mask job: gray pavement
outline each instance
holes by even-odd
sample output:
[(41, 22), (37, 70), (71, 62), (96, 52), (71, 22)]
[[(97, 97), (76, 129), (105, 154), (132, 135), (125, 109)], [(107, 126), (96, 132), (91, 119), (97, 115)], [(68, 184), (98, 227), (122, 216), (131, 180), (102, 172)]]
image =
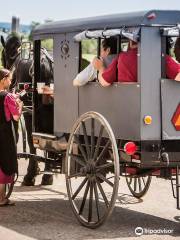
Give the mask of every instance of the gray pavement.
[(170, 182), (160, 179), (154, 178), (147, 194), (142, 200), (138, 200), (131, 196), (127, 188), (125, 180), (121, 177), (117, 202), (114, 210), (111, 216), (105, 224), (99, 228), (94, 230), (88, 229), (80, 225), (73, 214), (68, 201), (66, 190), (64, 175), (55, 175), (53, 186), (44, 187), (40, 186), (41, 176), (38, 176), (36, 180), (36, 186), (32, 187), (24, 187), (20, 186), (27, 165), (24, 160), (20, 160), (20, 175), (11, 198), (16, 202), (16, 206), (12, 207), (5, 207), (0, 209), (0, 239), (15, 240), (45, 240), (68, 239), (134, 239), (138, 237), (135, 233), (136, 227), (141, 227), (145, 231), (166, 231), (166, 233), (156, 234), (147, 233), (142, 235), (140, 239), (180, 239), (180, 211), (175, 208), (175, 201), (172, 196)]
[[(163, 179), (153, 178), (150, 188), (146, 195), (140, 200), (133, 197), (129, 192), (125, 179), (121, 177), (120, 182), (118, 198), (113, 212), (111, 216), (105, 224), (97, 229), (92, 230), (81, 226), (74, 216), (70, 207), (67, 195), (64, 175), (54, 175), (54, 184), (51, 186), (40, 186), (41, 175), (37, 176), (35, 187), (22, 187), (21, 183), (27, 168), (27, 161), (22, 159), (19, 162), (19, 170), (20, 174), (11, 198), (15, 201), (16, 206), (0, 208), (0, 240), (38, 240), (81, 239), (89, 240), (112, 239), (122, 239), (133, 240), (139, 237), (135, 233), (136, 227), (141, 227), (144, 232), (139, 239), (164, 239), (180, 239), (180, 210), (176, 210), (176, 203), (172, 195), (170, 182)], [(41, 169), (43, 169), (43, 164), (40, 164)]]

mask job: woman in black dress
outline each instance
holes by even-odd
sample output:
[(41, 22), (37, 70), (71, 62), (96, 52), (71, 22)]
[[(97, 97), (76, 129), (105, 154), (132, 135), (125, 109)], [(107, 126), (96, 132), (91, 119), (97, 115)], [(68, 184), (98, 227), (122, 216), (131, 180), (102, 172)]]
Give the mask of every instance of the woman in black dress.
[(9, 70), (5, 69), (1, 69), (0, 72), (0, 206), (10, 205), (11, 204), (10, 200), (5, 198), (5, 184), (13, 182), (15, 173), (19, 172), (18, 171), (17, 158), (17, 153), (15, 136), (13, 128), (12, 120), (18, 121), (20, 117), (22, 110), (23, 104), (18, 98), (11, 94), (7, 91), (11, 83), (11, 75)]

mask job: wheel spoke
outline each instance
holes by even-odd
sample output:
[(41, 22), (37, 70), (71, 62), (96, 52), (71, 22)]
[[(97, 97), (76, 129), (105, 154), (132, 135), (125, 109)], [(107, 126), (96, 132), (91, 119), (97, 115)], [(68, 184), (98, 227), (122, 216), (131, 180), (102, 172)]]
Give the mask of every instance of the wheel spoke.
[(73, 195), (72, 197), (73, 201), (75, 198), (84, 186), (88, 179), (87, 176), (82, 182)]
[(128, 175), (126, 178), (129, 185), (131, 185), (132, 181), (132, 177), (128, 177)]
[(87, 162), (87, 157), (82, 145), (81, 144), (78, 137), (75, 135), (74, 134), (74, 139), (77, 144), (78, 144), (78, 148), (80, 149), (81, 153), (83, 156), (86, 162)]
[(94, 118), (92, 118), (91, 121), (91, 151), (90, 158), (94, 157), (93, 156), (95, 144), (95, 140), (94, 131), (95, 127)]
[(143, 176), (142, 178), (144, 186), (146, 185), (146, 182)]
[(94, 181), (90, 181), (90, 187), (89, 202), (89, 209), (88, 218), (88, 222), (91, 222), (92, 218), (92, 214), (93, 204), (93, 189)]
[(101, 152), (98, 158), (95, 162), (96, 165), (102, 158), (107, 151), (109, 147), (109, 146), (111, 143), (111, 142), (109, 139), (108, 141)]
[(75, 177), (81, 177), (85, 175), (79, 172), (78, 173), (72, 174), (67, 177), (69, 179)]
[(110, 181), (107, 179), (106, 180), (106, 176), (105, 178), (101, 173), (97, 173), (97, 175), (100, 179), (104, 181), (112, 187), (114, 187), (114, 184)]
[(82, 202), (80, 207), (79, 214), (80, 215), (81, 215), (84, 209), (85, 204), (87, 197), (87, 196), (89, 189), (90, 185), (89, 181), (88, 181), (84, 194)]
[(134, 181), (134, 190), (136, 193), (137, 185), (137, 178), (135, 176)]
[(82, 167), (86, 166), (86, 163), (82, 160), (85, 160), (80, 156), (82, 155), (69, 154), (70, 157), (82, 166), (84, 166)]
[(97, 187), (96, 182), (94, 184), (94, 191), (96, 206), (98, 221), (100, 219), (99, 210), (99, 199)]
[(103, 132), (104, 131), (104, 127), (102, 124), (100, 130), (99, 135), (97, 141), (96, 148), (94, 153), (93, 160), (97, 160), (96, 159), (98, 155), (101, 141)]
[(85, 144), (87, 155), (89, 159), (90, 157), (90, 150), (88, 138), (85, 124), (82, 120), (82, 124), (81, 122), (82, 126), (83, 132)]
[(107, 198), (101, 185), (97, 178), (96, 177), (96, 181), (99, 189), (104, 200), (105, 204), (107, 208), (109, 207), (109, 203)]
[(139, 176), (138, 180), (139, 188), (139, 192), (143, 191), (142, 190), (141, 182), (141, 178)]
[(97, 170), (100, 170), (112, 167), (115, 165), (112, 163), (107, 163), (105, 164), (104, 164), (97, 166), (96, 167)]

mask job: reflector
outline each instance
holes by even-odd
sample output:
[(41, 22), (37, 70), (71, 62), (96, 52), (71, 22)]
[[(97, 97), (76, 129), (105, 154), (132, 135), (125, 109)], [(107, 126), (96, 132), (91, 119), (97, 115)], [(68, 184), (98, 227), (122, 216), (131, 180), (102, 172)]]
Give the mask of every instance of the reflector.
[(176, 131), (180, 131), (180, 105), (179, 103), (174, 114), (171, 120), (171, 121), (173, 125), (176, 130)]
[(154, 13), (149, 14), (147, 17), (150, 21), (151, 20), (156, 18), (156, 14)]
[(144, 117), (144, 122), (146, 125), (150, 125), (152, 122), (152, 117), (148, 115)]
[(127, 142), (124, 146), (124, 150), (126, 154), (131, 155), (132, 155), (137, 151), (137, 147), (135, 143), (133, 142)]

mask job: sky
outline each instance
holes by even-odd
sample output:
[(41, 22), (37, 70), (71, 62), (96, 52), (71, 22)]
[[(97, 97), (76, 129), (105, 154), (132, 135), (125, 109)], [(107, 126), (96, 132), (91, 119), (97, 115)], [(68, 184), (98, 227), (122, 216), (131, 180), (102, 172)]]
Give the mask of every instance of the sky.
[(20, 18), (20, 23), (25, 24), (29, 24), (33, 21), (42, 23), (48, 19), (55, 20), (59, 20), (79, 18), (95, 16), (117, 13), (126, 12), (155, 9), (176, 10), (180, 10), (180, 0), (117, 0), (61, 0), (6, 0), (7, 1), (1, 0), (0, 1), (1, 10), (0, 19), (1, 22), (11, 22), (12, 16), (16, 16)]

